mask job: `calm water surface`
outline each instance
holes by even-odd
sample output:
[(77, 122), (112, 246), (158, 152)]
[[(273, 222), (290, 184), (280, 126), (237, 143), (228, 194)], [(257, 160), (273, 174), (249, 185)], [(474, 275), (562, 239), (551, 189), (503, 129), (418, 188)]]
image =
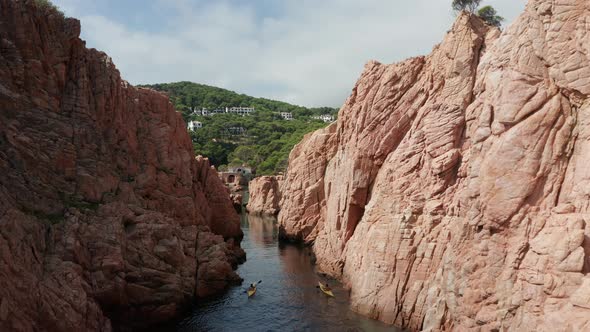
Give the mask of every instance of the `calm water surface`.
[[(290, 245), (279, 245), (277, 233), (276, 219), (251, 216), (244, 214), (242, 218), (242, 227), (245, 235), (242, 245), (247, 254), (247, 260), (237, 271), (244, 280), (244, 285), (233, 288), (220, 298), (198, 305), (192, 316), (184, 320), (178, 327), (179, 331), (400, 331), (390, 326), (363, 317), (349, 310), (348, 292), (331, 280), (330, 284), (334, 291), (335, 298), (328, 298), (315, 287), (318, 281), (323, 279), (314, 272), (308, 249)], [(249, 299), (244, 292), (248, 284), (262, 280), (255, 295)]]

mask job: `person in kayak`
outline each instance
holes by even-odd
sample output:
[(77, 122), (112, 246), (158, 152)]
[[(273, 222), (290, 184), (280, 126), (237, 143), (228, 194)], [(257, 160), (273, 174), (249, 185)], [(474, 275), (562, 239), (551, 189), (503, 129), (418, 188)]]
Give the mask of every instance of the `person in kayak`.
[(330, 297), (334, 297), (334, 295), (331, 289), (327, 283), (325, 284), (323, 284), (320, 280), (318, 283), (318, 286), (315, 286), (318, 288), (326, 295)]
[(328, 292), (332, 291), (328, 284), (327, 283), (323, 284), (322, 285), (320, 281), (321, 286), (316, 286), (316, 288), (320, 288), (327, 292)]
[(263, 281), (261, 280), (256, 283), (251, 283), (247, 291), (245, 292), (250, 296), (252, 296), (256, 291), (257, 285), (261, 283)]

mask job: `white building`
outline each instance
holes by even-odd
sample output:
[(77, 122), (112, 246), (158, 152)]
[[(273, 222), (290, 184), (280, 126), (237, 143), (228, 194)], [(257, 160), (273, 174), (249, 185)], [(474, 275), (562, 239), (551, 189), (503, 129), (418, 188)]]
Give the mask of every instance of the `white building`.
[(211, 113), (207, 108), (203, 108), (199, 109), (195, 107), (192, 112), (193, 115), (202, 116), (207, 116), (211, 114)]
[(232, 107), (230, 108), (226, 108), (226, 112), (228, 113), (237, 114), (243, 116), (248, 116), (256, 110), (252, 107)]
[(226, 135), (232, 136), (241, 135), (245, 135), (247, 134), (247, 130), (243, 127), (228, 127), (230, 128), (226, 128), (225, 131)]
[(187, 127), (189, 130), (194, 131), (203, 127), (202, 123), (198, 121), (189, 121)]
[(195, 109), (193, 112), (195, 115), (210, 116), (217, 114), (224, 114), (228, 113), (231, 114), (235, 114), (243, 116), (248, 116), (256, 110), (252, 107), (233, 107), (229, 108), (227, 107), (225, 108), (220, 108), (209, 110), (207, 108), (203, 108), (200, 110)]
[(334, 121), (334, 116), (329, 114), (325, 114), (318, 116), (314, 116), (311, 118), (323, 121), (327, 123), (330, 123)]
[(292, 120), (293, 118), (292, 113), (288, 112), (280, 112), (280, 116), (285, 120)]

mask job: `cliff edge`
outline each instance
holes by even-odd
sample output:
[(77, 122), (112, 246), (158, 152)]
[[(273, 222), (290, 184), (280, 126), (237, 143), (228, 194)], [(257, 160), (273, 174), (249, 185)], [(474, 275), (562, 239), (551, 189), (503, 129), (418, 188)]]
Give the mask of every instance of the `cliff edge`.
[(461, 14), (445, 38), (429, 56), (413, 58), (397, 64), (370, 62), (341, 110), (336, 124), (308, 136), (291, 152), (279, 220), (283, 238), (297, 239), (312, 244), (320, 270), (340, 279), (351, 289), (352, 308), (370, 317), (415, 330), (479, 330), (558, 331), (590, 329), (590, 225), (590, 173), (586, 163), (590, 156), (590, 7), (587, 0), (530, 0), (525, 11), (510, 28), (501, 33), (470, 14)]
[(183, 311), (195, 296), (208, 296), (239, 280), (232, 268), (245, 256), (239, 245), (242, 235), (238, 218), (215, 171), (204, 158), (195, 159), (191, 142), (183, 121), (166, 96), (151, 90), (134, 88), (123, 80), (107, 54), (86, 47), (80, 37), (80, 22), (67, 18), (51, 7), (32, 0), (0, 0), (0, 330), (21, 331), (44, 330), (53, 331), (110, 330), (115, 326), (139, 327), (169, 319)]

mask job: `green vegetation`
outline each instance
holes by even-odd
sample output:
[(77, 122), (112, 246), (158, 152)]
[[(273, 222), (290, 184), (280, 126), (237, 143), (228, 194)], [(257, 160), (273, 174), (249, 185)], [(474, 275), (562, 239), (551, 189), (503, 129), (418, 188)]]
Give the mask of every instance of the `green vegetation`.
[(178, 83), (143, 85), (139, 87), (146, 87), (165, 92), (168, 94), (177, 111), (182, 112), (185, 122), (189, 120), (192, 110), (204, 108), (211, 110), (219, 108), (232, 107), (253, 107), (257, 110), (272, 112), (291, 112), (295, 118), (315, 115), (328, 114), (336, 115), (338, 110), (330, 107), (310, 108), (294, 105), (284, 102), (261, 98), (252, 97), (244, 94), (239, 94), (230, 90), (189, 82), (176, 82)]
[(504, 18), (498, 15), (497, 11), (493, 7), (488, 5), (483, 7), (478, 10), (480, 4), (482, 0), (453, 0), (452, 5), (453, 10), (457, 13), (463, 11), (467, 11), (471, 13), (476, 13), (482, 19), (488, 24), (497, 27), (501, 27)]
[(472, 13), (475, 13), (481, 2), (481, 0), (453, 0), (452, 5), (453, 10), (457, 12), (466, 11), (468, 11)]
[[(181, 112), (186, 122), (193, 120), (202, 122), (204, 127), (190, 133), (196, 153), (207, 157), (220, 170), (225, 170), (230, 166), (246, 165), (255, 169), (257, 174), (277, 174), (286, 170), (289, 154), (293, 147), (308, 133), (327, 126), (324, 122), (311, 118), (315, 115), (328, 114), (337, 116), (338, 109), (328, 107), (318, 108), (308, 108), (262, 98), (257, 98), (215, 87), (188, 82), (169, 83), (142, 86), (165, 92), (168, 94), (177, 111)], [(195, 115), (192, 111), (206, 108), (210, 111), (215, 109), (240, 106), (256, 108), (255, 112), (245, 117), (227, 113), (210, 116)], [(286, 122), (280, 117), (279, 112), (291, 112), (294, 119)]]
[(504, 21), (504, 18), (498, 15), (497, 16), (497, 11), (491, 6), (486, 6), (481, 8), (478, 12), (478, 16), (488, 23), (489, 24), (493, 26), (499, 27), (501, 26), (503, 21)]
[(60, 16), (60, 17), (65, 18), (65, 16), (64, 12), (60, 10), (60, 8), (52, 3), (51, 1), (47, 0), (34, 0), (36, 6), (44, 10), (53, 12)]
[[(321, 121), (301, 120), (297, 119), (290, 121), (283, 120), (271, 112), (255, 111), (253, 115), (244, 117), (228, 114), (219, 114), (207, 117), (197, 116), (191, 116), (204, 124), (202, 128), (190, 133), (193, 140), (195, 153), (209, 157), (212, 163), (222, 169), (227, 169), (227, 166), (235, 166), (246, 165), (256, 169), (257, 174), (274, 174), (285, 171), (289, 154), (294, 145), (298, 143), (306, 133), (316, 130), (327, 125)], [(227, 132), (227, 128), (240, 127), (245, 129), (245, 134), (232, 134)]]

